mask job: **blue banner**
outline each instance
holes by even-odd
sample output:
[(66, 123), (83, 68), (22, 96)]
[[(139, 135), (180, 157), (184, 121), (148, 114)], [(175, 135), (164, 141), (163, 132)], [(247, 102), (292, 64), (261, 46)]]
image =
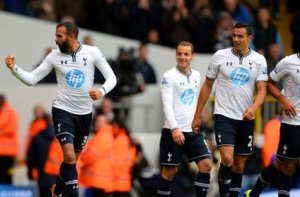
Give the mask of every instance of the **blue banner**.
[(37, 195), (35, 188), (36, 187), (32, 185), (28, 186), (19, 186), (5, 185), (1, 185), (0, 183), (0, 197), (36, 197)]

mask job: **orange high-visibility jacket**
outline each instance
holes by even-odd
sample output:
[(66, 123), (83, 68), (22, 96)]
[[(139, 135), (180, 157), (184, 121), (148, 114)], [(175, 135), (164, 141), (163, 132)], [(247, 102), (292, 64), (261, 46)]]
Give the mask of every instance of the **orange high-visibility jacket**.
[(47, 160), (44, 167), (44, 172), (53, 175), (58, 176), (59, 174), (60, 166), (63, 161), (63, 153), (60, 144), (56, 138), (54, 138), (50, 145), (48, 156)]
[(35, 135), (36, 135), (40, 132), (45, 130), (46, 129), (48, 125), (46, 120), (44, 118), (40, 118), (38, 119), (37, 119), (32, 122), (29, 127), (29, 131), (27, 137), (25, 147), (26, 152), (27, 152), (32, 139), (33, 139)]
[(17, 156), (19, 152), (19, 135), (18, 130), (19, 124), (17, 112), (13, 109), (12, 109), (8, 103), (5, 103), (0, 111), (0, 156)]
[(272, 163), (272, 158), (273, 158), (277, 151), (277, 147), (279, 142), (280, 134), (280, 119), (278, 118), (273, 118), (266, 123), (264, 129), (264, 143), (262, 147), (262, 156), (263, 166), (265, 167)]
[(129, 138), (126, 134), (124, 130), (120, 129), (116, 132), (117, 134), (112, 133), (114, 129), (111, 125), (107, 125), (97, 132), (91, 140), (87, 144), (80, 157), (82, 164), (80, 171), (79, 177), (79, 181), (83, 186), (88, 187), (92, 187), (102, 189), (106, 192), (116, 192), (114, 191), (126, 192), (130, 191), (131, 187), (131, 179), (132, 177), (131, 170), (135, 162), (136, 148), (132, 146)]

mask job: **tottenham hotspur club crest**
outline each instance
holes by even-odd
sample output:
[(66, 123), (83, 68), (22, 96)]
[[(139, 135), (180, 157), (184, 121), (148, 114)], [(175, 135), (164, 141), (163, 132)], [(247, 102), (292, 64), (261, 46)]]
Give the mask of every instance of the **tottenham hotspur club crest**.
[(169, 151), (168, 156), (168, 162), (171, 162), (171, 159), (172, 155)]
[(88, 58), (83, 57), (84, 65), (85, 66), (87, 65), (87, 61), (86, 63), (87, 59)]

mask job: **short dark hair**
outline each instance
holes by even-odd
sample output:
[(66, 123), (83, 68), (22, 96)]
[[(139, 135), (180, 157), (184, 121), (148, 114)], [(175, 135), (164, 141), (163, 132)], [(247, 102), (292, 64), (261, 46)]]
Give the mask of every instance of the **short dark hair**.
[(251, 25), (250, 25), (246, 23), (237, 23), (235, 26), (234, 24), (234, 28), (245, 28), (246, 30), (247, 35), (249, 36), (253, 34), (253, 31)]
[(59, 23), (56, 27), (56, 29), (60, 27), (65, 27), (68, 35), (73, 34), (74, 34), (74, 35), (77, 40), (79, 32), (77, 25), (71, 22), (67, 21), (65, 22)]
[[(181, 41), (177, 46), (177, 47), (180, 46), (190, 46), (191, 48), (192, 55), (194, 52), (194, 46), (191, 42), (185, 41)], [(176, 49), (177, 51), (177, 48)]]

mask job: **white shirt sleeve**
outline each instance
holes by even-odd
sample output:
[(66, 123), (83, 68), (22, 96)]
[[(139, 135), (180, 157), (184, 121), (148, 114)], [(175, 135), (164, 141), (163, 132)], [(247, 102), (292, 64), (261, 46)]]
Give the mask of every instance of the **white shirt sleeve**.
[(15, 76), (21, 81), (25, 84), (29, 86), (32, 86), (36, 84), (43, 78), (50, 73), (53, 68), (53, 67), (50, 62), (49, 64), (49, 59), (46, 57), (40, 65), (35, 69), (31, 72), (29, 72), (25, 71), (16, 65), (11, 69), (11, 71), (13, 74)]
[(219, 59), (218, 50), (212, 57), (210, 62), (206, 73), (206, 77), (208, 77), (210, 79), (216, 79), (219, 72), (219, 64), (218, 66)]
[(97, 52), (95, 58), (95, 64), (96, 66), (100, 71), (104, 77), (105, 78), (105, 82), (104, 83), (100, 89), (100, 90), (102, 93), (104, 95), (111, 91), (115, 86), (117, 82), (116, 76), (115, 75), (109, 64), (107, 62), (104, 56), (97, 47)]
[(165, 117), (168, 122), (170, 126), (171, 131), (172, 130), (178, 127), (173, 109), (173, 96), (174, 98), (173, 91), (173, 82), (171, 78), (171, 77), (166, 74), (164, 74), (163, 77), (161, 84), (161, 92), (163, 109)]
[(278, 62), (276, 66), (270, 74), (271, 75), (269, 75), (272, 80), (276, 82), (278, 82), (287, 74), (289, 69), (285, 61), (286, 59), (287, 58), (283, 58), (282, 60)]
[(268, 76), (267, 65), (266, 60), (261, 54), (261, 62), (258, 73), (256, 80), (257, 81), (266, 81), (268, 80)]

